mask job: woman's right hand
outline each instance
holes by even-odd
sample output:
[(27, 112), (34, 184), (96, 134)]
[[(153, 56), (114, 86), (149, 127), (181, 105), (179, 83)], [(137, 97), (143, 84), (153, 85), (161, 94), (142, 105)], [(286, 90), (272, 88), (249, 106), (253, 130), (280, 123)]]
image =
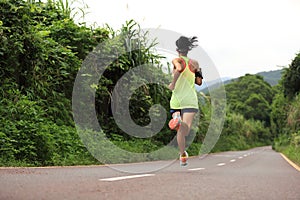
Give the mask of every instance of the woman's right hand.
[(176, 86), (172, 83), (170, 83), (169, 86), (168, 86), (171, 91), (173, 91), (175, 87)]

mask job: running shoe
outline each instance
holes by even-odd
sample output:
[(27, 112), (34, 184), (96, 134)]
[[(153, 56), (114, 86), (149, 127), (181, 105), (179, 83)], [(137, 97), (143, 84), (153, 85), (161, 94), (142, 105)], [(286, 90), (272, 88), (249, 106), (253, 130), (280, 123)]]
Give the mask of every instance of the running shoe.
[(181, 166), (184, 167), (182, 166), (187, 166), (188, 162), (188, 154), (185, 150), (184, 152), (181, 156), (180, 154), (180, 166)]
[(169, 121), (169, 125), (168, 123), (170, 129), (172, 130), (176, 130), (176, 132), (179, 128), (181, 124), (181, 119), (180, 112), (175, 112), (175, 114), (174, 112), (172, 116), (173, 118)]

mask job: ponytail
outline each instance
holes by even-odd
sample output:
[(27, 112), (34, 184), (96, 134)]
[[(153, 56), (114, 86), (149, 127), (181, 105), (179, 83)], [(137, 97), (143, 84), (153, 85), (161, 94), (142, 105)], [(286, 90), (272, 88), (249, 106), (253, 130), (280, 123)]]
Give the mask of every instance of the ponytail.
[(184, 36), (182, 36), (176, 41), (177, 51), (182, 52), (186, 52), (186, 53), (192, 49), (193, 48), (199, 45), (194, 43), (198, 42), (197, 37), (195, 36), (188, 38)]

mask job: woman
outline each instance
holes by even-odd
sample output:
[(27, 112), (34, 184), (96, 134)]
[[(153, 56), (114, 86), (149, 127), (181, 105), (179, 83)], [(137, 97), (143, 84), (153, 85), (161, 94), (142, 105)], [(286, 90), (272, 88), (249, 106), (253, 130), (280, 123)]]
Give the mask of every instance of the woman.
[(188, 52), (193, 48), (197, 46), (197, 37), (189, 38), (182, 36), (176, 41), (177, 50), (178, 54), (178, 58), (173, 59), (172, 63), (174, 67), (172, 72), (173, 76), (173, 79), (168, 89), (172, 90), (172, 96), (170, 102), (170, 111), (172, 115), (173, 119), (169, 122), (169, 127), (174, 130), (177, 130), (177, 141), (180, 153), (180, 166), (186, 166), (187, 164), (188, 153), (185, 150), (185, 137), (189, 134), (194, 116), (195, 116), (198, 111), (198, 100), (195, 88), (195, 83), (201, 86), (203, 77), (202, 76), (201, 70), (197, 61), (187, 57)]

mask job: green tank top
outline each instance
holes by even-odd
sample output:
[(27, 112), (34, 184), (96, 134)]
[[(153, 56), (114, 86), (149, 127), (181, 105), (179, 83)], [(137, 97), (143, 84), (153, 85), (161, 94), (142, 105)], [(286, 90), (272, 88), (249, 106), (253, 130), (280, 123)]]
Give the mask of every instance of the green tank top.
[(174, 109), (194, 108), (198, 109), (198, 101), (197, 94), (195, 88), (195, 73), (190, 70), (189, 62), (189, 58), (182, 56), (181, 57), (185, 62), (185, 68), (184, 68), (176, 82), (174, 90), (173, 89), (172, 94), (170, 102), (170, 109)]

